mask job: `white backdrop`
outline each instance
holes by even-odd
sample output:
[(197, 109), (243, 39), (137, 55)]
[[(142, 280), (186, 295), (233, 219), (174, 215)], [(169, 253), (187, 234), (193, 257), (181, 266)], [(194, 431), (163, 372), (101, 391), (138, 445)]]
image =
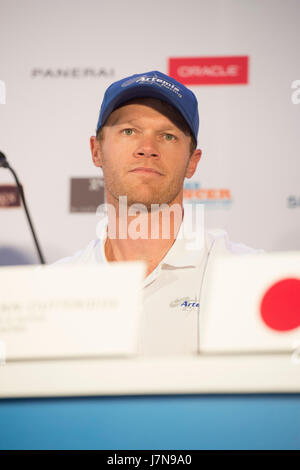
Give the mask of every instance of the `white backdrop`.
[[(5, 153), (23, 183), (28, 202), (44, 253), (48, 262), (70, 254), (83, 247), (96, 236), (97, 215), (69, 213), (70, 178), (99, 176), (98, 170), (92, 164), (89, 148), (89, 138), (94, 132), (104, 91), (111, 82), (134, 73), (157, 70), (167, 73), (168, 57), (249, 56), (249, 85), (191, 86), (199, 101), (200, 124), (199, 143), (203, 156), (194, 179), (204, 188), (230, 188), (233, 201), (229, 209), (214, 207), (205, 211), (206, 227), (224, 227), (233, 241), (241, 241), (251, 246), (268, 250), (283, 250), (300, 249), (300, 105), (292, 104), (292, 82), (300, 77), (299, 45), (300, 41), (300, 2), (295, 0), (192, 0), (165, 2), (154, 0), (150, 2), (113, 0), (0, 0), (0, 79), (6, 83), (6, 104), (0, 104), (0, 150)], [(0, 250), (11, 248), (23, 251), (31, 261), (36, 262), (35, 251), (22, 209), (0, 209)], [(0, 184), (14, 182), (8, 171), (0, 169)], [(298, 198), (299, 206), (290, 208), (287, 201), (290, 196)], [(56, 76), (58, 68), (69, 76)]]

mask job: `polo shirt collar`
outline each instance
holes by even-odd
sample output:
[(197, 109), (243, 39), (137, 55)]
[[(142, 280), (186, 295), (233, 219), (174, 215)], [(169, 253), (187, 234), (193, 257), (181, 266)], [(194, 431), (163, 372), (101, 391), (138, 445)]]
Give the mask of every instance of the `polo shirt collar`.
[[(175, 267), (179, 268), (184, 267), (196, 267), (200, 265), (202, 260), (203, 252), (203, 247), (201, 243), (199, 237), (199, 243), (196, 242), (195, 237), (195, 233), (193, 232), (185, 225), (183, 220), (180, 227), (177, 237), (172, 246), (167, 253), (161, 262), (161, 264)], [(197, 227), (196, 229), (200, 238), (200, 227)]]
[[(200, 234), (203, 227), (197, 226), (193, 232), (190, 223), (184, 223), (185, 220), (183, 219), (176, 239), (171, 247), (154, 271), (144, 279), (144, 286), (149, 285), (159, 274), (162, 269), (167, 269), (170, 267), (175, 268), (180, 268), (199, 267), (202, 261), (204, 253), (204, 238), (202, 244)], [(104, 217), (98, 224), (97, 230), (99, 235), (99, 242), (97, 256), (97, 260), (100, 262), (107, 262), (105, 255), (105, 251), (104, 247), (107, 236), (107, 217)], [(197, 233), (199, 237), (199, 243), (196, 242), (195, 237), (195, 233)]]

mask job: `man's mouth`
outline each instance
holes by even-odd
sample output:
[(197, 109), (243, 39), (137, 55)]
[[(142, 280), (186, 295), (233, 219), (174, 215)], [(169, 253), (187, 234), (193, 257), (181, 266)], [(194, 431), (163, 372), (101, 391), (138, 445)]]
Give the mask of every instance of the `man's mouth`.
[(156, 174), (162, 176), (162, 173), (155, 169), (146, 167), (138, 167), (131, 170), (129, 171), (134, 173), (151, 174)]

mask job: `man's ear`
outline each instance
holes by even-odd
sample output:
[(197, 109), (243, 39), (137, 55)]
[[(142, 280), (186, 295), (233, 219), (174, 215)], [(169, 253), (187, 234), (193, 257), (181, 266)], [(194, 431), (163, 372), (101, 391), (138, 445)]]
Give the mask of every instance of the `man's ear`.
[(197, 166), (202, 154), (202, 152), (200, 149), (196, 149), (191, 156), (190, 155), (189, 162), (187, 168), (185, 177), (190, 178), (193, 176), (197, 168)]
[(93, 135), (90, 139), (90, 146), (91, 150), (92, 158), (94, 165), (98, 167), (102, 167), (102, 159), (101, 154), (100, 143), (98, 139), (94, 136)]

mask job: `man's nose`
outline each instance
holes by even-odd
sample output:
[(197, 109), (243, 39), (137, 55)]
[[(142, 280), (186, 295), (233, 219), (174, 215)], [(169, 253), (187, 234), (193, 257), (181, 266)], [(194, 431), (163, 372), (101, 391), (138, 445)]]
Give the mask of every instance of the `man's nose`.
[(134, 153), (134, 156), (138, 158), (141, 157), (154, 157), (158, 158), (160, 156), (158, 148), (154, 138), (150, 137), (143, 137), (139, 143)]

